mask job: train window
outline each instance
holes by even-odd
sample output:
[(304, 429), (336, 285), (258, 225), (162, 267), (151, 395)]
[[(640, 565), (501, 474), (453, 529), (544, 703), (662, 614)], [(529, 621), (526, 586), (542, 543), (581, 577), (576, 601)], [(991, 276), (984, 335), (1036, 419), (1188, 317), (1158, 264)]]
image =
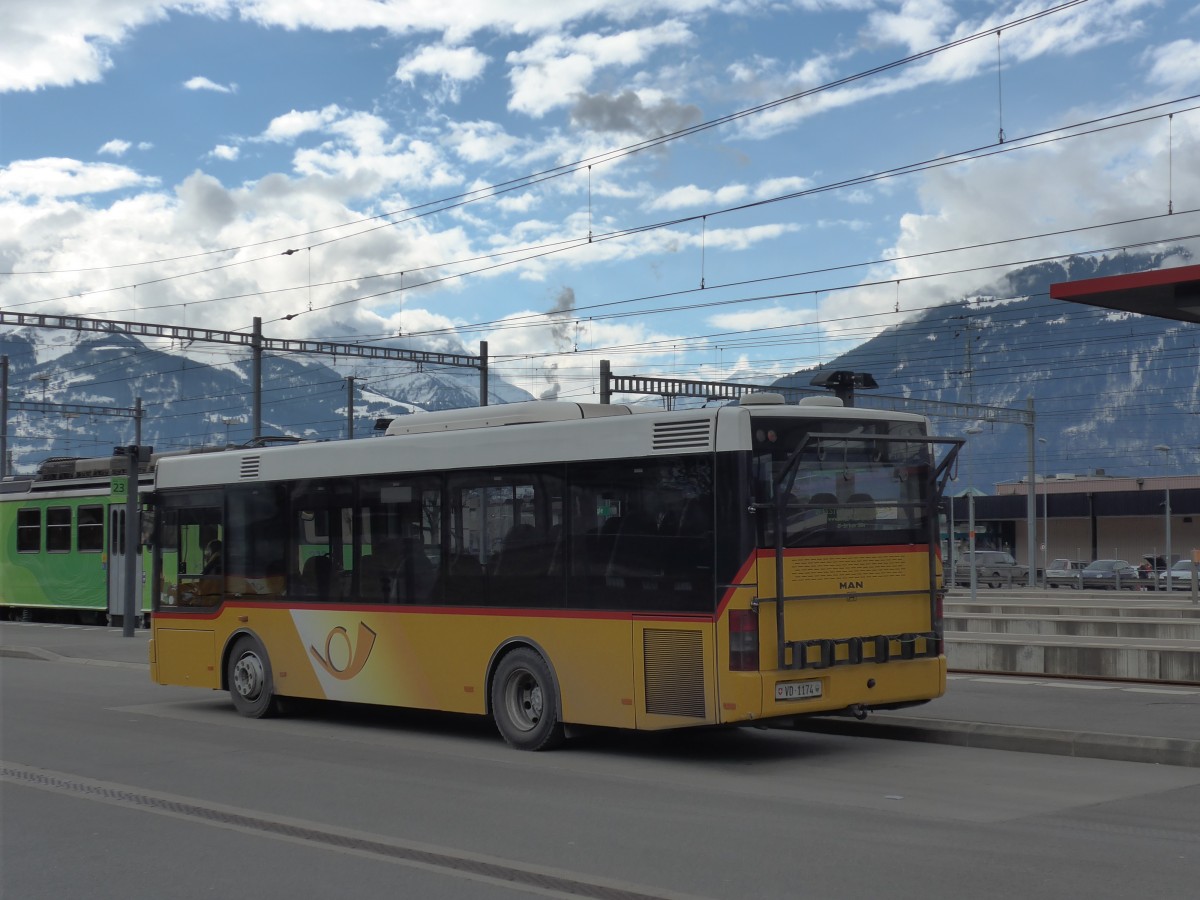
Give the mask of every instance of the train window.
[(37, 508), (18, 509), (16, 534), (17, 544), (17, 551), (23, 553), (38, 553), (41, 548), (41, 510)]
[(103, 506), (82, 506), (78, 511), (76, 547), (81, 552), (101, 552), (104, 546), (103, 527)]
[(48, 552), (71, 552), (71, 509), (67, 507), (53, 507), (47, 509), (46, 524), (46, 548)]

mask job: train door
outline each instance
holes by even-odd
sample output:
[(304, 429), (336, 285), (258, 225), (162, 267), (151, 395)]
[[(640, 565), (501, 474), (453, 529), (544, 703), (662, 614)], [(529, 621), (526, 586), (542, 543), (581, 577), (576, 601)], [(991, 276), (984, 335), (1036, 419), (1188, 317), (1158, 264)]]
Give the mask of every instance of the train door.
[(135, 572), (135, 585), (137, 589), (135, 604), (139, 617), (142, 613), (143, 601), (140, 585), (141, 581), (142, 563), (138, 547), (128, 548), (125, 529), (126, 517), (126, 508), (124, 504), (110, 506), (108, 511), (107, 560), (107, 584), (108, 610), (110, 621), (115, 622), (121, 621), (124, 613), (126, 592), (126, 552), (133, 552), (138, 555)]

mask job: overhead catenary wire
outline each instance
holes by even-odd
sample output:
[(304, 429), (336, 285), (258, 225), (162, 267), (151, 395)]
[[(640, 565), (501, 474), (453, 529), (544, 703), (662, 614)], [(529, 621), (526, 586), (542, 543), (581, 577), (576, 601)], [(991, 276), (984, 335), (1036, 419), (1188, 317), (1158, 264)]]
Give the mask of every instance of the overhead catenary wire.
[(260, 241), (174, 257), (109, 264), (105, 266), (22, 272), (0, 270), (0, 275), (31, 275), (64, 274), (151, 265), (238, 251), (311, 236), (340, 228), (387, 219), (384, 225), (338, 239), (356, 237), (379, 228), (392, 226), (391, 217), (445, 203), (445, 209), (456, 208), (469, 198), (487, 198), (535, 184), (545, 179), (573, 173), (603, 162), (608, 162), (759, 114), (796, 101), (857, 82), (958, 48), (987, 37), (999, 28), (1011, 29), (1066, 11), (1089, 0), (1067, 0), (1054, 6), (1023, 15), (1009, 21), (867, 69), (850, 75), (668, 133), (513, 179), (432, 201), (339, 224)]
[[(612, 230), (604, 233), (509, 249), (389, 272), (361, 274), (315, 285), (328, 287), (380, 278), (391, 278), (408, 273), (443, 269), (497, 259), (501, 262), (430, 278), (409, 288), (426, 287), (598, 244), (698, 221), (705, 222), (709, 216), (721, 216), (897, 177), (970, 162), (989, 157), (1140, 124), (1180, 112), (1195, 111), (1196, 107), (1139, 118), (1130, 117), (1196, 99), (1199, 93), (1043, 131), (1009, 140), (1005, 146), (985, 145), (813, 187), (690, 215)], [(310, 279), (308, 284), (299, 283), (290, 287), (246, 292), (212, 298), (194, 298), (170, 303), (109, 309), (95, 314), (110, 315), (119, 312), (172, 308), (191, 304), (224, 302), (300, 291), (313, 286)], [(12, 309), (138, 288), (206, 273), (229, 266), (220, 266), (195, 272), (163, 276), (156, 279), (25, 301), (8, 306)], [(279, 317), (268, 322), (293, 319), (304, 314), (377, 299), (405, 290), (403, 286), (331, 302), (321, 306)], [(298, 252), (290, 249), (284, 255)]]

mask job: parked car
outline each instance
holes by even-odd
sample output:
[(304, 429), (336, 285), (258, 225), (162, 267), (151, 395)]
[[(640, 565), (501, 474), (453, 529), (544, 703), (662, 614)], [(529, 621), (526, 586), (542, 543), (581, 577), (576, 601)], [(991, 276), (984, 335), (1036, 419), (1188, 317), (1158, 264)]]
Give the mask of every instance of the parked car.
[[(977, 584), (985, 584), (989, 587), (996, 588), (1007, 585), (1017, 585), (1026, 584), (1028, 577), (1028, 567), (1017, 563), (1012, 555), (1003, 551), (975, 551), (974, 558)], [(963, 553), (957, 564), (955, 582), (961, 585), (970, 585), (971, 553)]]
[(1048, 565), (1045, 574), (1045, 583), (1050, 588), (1067, 587), (1079, 590), (1082, 586), (1082, 573), (1087, 564), (1082, 561), (1075, 561), (1064, 558), (1052, 560)]
[(1090, 587), (1112, 589), (1120, 588), (1133, 590), (1140, 589), (1138, 569), (1124, 559), (1103, 559), (1092, 562), (1081, 571), (1082, 587)]
[(1160, 589), (1172, 590), (1177, 589), (1190, 589), (1192, 579), (1193, 563), (1189, 560), (1184, 559), (1174, 563), (1170, 569), (1159, 574), (1159, 583)]

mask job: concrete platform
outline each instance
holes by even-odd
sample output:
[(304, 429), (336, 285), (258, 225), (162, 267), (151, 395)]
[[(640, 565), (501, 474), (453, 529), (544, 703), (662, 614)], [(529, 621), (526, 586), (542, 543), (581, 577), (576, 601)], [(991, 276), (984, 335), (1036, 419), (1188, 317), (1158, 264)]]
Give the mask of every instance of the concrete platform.
[(1200, 607), (1186, 593), (1116, 592), (1071, 592), (1018, 589), (977, 592), (975, 600), (961, 590), (951, 593), (945, 602), (946, 651), (951, 670), (1066, 677), (1200, 683)]

